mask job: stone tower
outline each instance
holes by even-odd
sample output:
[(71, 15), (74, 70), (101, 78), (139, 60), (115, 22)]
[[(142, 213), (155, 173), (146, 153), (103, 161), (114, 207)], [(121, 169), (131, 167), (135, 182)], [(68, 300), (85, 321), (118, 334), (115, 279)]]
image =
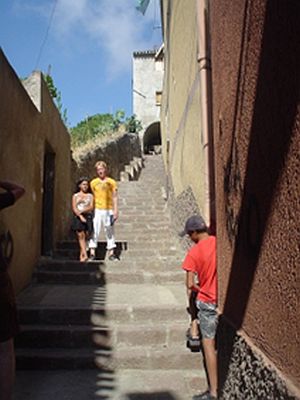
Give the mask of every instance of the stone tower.
[(143, 128), (140, 134), (140, 138), (144, 152), (147, 153), (155, 149), (161, 144), (160, 127), (160, 114), (161, 98), (163, 78), (163, 46), (158, 51), (152, 50), (133, 52), (133, 85), (132, 89), (133, 93), (133, 112), (141, 122)]

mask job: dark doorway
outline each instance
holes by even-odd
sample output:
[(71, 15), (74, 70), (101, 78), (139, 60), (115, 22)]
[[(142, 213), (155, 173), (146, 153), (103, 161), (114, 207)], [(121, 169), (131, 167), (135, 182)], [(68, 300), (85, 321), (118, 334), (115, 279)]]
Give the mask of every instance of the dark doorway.
[(160, 152), (161, 144), (161, 140), (160, 123), (156, 122), (149, 125), (144, 134), (143, 141), (143, 145), (145, 155), (146, 154)]
[(44, 158), (44, 165), (43, 188), (43, 198), (42, 221), (42, 230), (41, 253), (44, 256), (52, 256), (53, 252), (53, 216), (54, 194), (55, 168), (55, 154), (47, 149)]

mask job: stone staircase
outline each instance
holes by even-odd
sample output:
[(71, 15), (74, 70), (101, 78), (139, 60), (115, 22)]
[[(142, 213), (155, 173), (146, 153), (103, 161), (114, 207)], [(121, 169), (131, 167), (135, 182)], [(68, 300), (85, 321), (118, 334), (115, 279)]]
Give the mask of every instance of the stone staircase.
[[(59, 243), (54, 259), (41, 259), (34, 275), (33, 283), (18, 296), (18, 305), (23, 333), (16, 339), (17, 355), (17, 398), (24, 398), (24, 384), (26, 380), (20, 371), (25, 370), (32, 374), (41, 374), (44, 369), (43, 381), (54, 374), (57, 369), (68, 371), (71, 385), (63, 390), (74, 393), (57, 399), (156, 399), (181, 400), (190, 399), (195, 392), (205, 389), (205, 376), (201, 360), (201, 353), (191, 353), (185, 346), (185, 334), (189, 321), (186, 311), (186, 300), (184, 284), (184, 273), (179, 269), (184, 255), (177, 239), (171, 233), (169, 216), (162, 195), (164, 172), (161, 156), (155, 155), (145, 157), (145, 166), (138, 181), (124, 181), (119, 183), (119, 200), (120, 216), (115, 228), (120, 261), (104, 262), (105, 247), (102, 241), (97, 255), (101, 260), (84, 264), (77, 262), (77, 243), (70, 241)], [(82, 376), (96, 369), (95, 387), (90, 395), (82, 395), (74, 391), (78, 375), (77, 370), (82, 371)], [(90, 374), (86, 381), (91, 386)]]

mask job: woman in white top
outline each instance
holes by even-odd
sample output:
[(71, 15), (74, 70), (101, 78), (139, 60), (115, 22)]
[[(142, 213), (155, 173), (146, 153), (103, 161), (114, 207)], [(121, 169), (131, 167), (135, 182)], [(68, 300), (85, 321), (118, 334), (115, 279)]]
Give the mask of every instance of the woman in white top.
[(85, 263), (88, 259), (86, 248), (86, 242), (92, 233), (93, 218), (94, 200), (93, 195), (89, 191), (89, 182), (87, 178), (80, 178), (77, 184), (77, 192), (73, 195), (72, 200), (72, 208), (74, 215), (72, 223), (72, 230), (76, 232), (79, 244), (80, 250), (80, 261)]

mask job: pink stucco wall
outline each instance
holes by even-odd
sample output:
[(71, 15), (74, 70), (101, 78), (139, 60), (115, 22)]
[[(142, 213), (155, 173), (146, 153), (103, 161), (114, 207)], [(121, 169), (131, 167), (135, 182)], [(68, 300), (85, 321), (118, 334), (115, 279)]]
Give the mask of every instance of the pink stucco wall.
[(298, 319), (299, 315), (300, 213), (300, 159), (300, 123), (299, 100), (300, 66), (300, 2), (296, 0), (283, 1), (277, 0), (271, 1), (223, 0), (210, 3), (212, 52), (213, 97), (213, 115), (215, 155), (219, 290), (220, 307), (232, 326), (243, 331), (254, 345), (281, 371), (284, 377), (300, 389), (300, 360)]

